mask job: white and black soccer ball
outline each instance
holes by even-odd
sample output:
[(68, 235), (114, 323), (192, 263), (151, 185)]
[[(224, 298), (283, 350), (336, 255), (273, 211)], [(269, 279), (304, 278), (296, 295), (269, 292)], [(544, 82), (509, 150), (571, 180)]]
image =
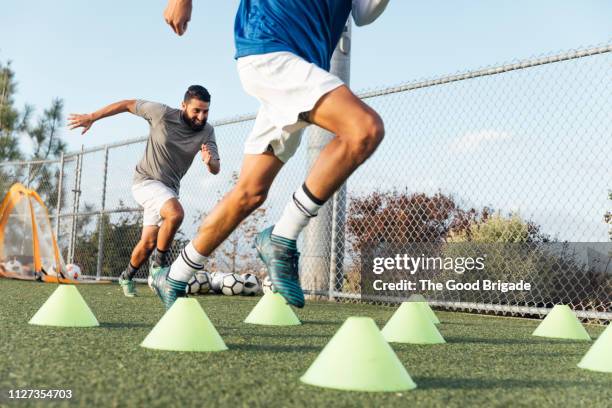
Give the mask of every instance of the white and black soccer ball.
[(226, 274), (223, 278), (221, 288), (221, 293), (229, 296), (236, 295), (240, 294), (243, 290), (244, 286), (244, 282), (241, 276), (237, 274)]
[(263, 281), (262, 285), (263, 293), (266, 294), (270, 293), (274, 293), (274, 287), (269, 276), (266, 276), (266, 277)]
[(211, 274), (210, 286), (211, 284), (211, 291), (215, 293), (221, 293), (221, 289), (222, 283), (224, 276), (228, 274), (226, 273), (219, 272), (215, 272)]
[(242, 295), (253, 296), (259, 293), (261, 286), (259, 278), (255, 275), (250, 273), (246, 273), (241, 276), (243, 280), (244, 284)]
[(22, 274), (23, 272), (23, 265), (18, 260), (14, 259), (10, 260), (4, 264), (5, 270), (12, 273), (17, 274)]
[(211, 278), (209, 273), (207, 272), (199, 272), (195, 274), (197, 275), (199, 282), (200, 280), (200, 287), (199, 292), (200, 294), (204, 294), (208, 293), (211, 289)]
[(188, 282), (186, 288), (186, 293), (188, 294), (195, 295), (199, 293), (200, 287), (201, 285), (199, 280), (197, 274), (194, 274), (190, 280)]
[(80, 279), (80, 278), (82, 274), (81, 268), (76, 264), (67, 264), (66, 267), (66, 277), (69, 279), (76, 280)]

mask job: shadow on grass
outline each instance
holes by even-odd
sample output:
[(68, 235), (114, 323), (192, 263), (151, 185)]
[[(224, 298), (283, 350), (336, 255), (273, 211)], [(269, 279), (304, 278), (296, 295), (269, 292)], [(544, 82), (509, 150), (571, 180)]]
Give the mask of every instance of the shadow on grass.
[[(479, 344), (489, 344), (493, 345), (508, 344), (515, 344), (519, 345), (530, 344), (545, 344), (547, 339), (517, 338), (502, 339), (498, 338), (481, 338), (461, 337), (445, 336), (447, 343), (464, 344), (474, 343)], [(579, 343), (576, 341), (569, 341), (565, 342), (555, 342), (555, 344), (564, 344)]]
[(315, 352), (321, 351), (321, 347), (317, 347), (306, 345), (293, 345), (289, 346), (285, 345), (272, 345), (250, 344), (244, 344), (226, 343), (226, 344), (230, 350), (239, 350), (253, 352), (261, 351), (268, 352), (296, 353), (301, 353), (310, 351)]
[(522, 388), (554, 388), (585, 385), (587, 381), (564, 381), (552, 380), (548, 381), (544, 380), (524, 379), (526, 380), (516, 379), (497, 379), (467, 378), (445, 377), (415, 377), (414, 380), (420, 389), (493, 389), (497, 388), (501, 389)]
[(439, 325), (435, 325), (438, 327), (448, 325), (467, 326), (482, 326), (482, 324), (469, 322), (464, 322), (448, 321), (440, 319), (440, 323)]
[(340, 327), (341, 324), (342, 326), (343, 321), (331, 321), (313, 320), (302, 320), (302, 325), (306, 324), (325, 325), (331, 325)]
[(155, 324), (142, 323), (116, 322), (102, 322), (104, 323), (100, 323), (100, 328), (120, 329), (123, 328), (153, 328)]
[(252, 334), (253, 337), (261, 337), (284, 338), (320, 338), (331, 339), (333, 334), (324, 335), (320, 334), (307, 334), (309, 333), (301, 334), (296, 334), (274, 333), (265, 333), (257, 332)]

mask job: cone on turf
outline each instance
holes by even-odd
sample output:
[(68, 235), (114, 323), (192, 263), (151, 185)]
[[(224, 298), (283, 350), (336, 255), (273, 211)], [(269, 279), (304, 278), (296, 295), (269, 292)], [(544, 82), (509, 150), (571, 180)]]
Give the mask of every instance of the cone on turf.
[(415, 389), (416, 385), (388, 343), (387, 343), (373, 320), (367, 317), (349, 317), (324, 348), (300, 380), (307, 384), (323, 387), (344, 390), (376, 392), (389, 392)]
[(427, 315), (434, 324), (440, 324), (440, 321), (434, 312), (429, 305), (425, 297), (420, 294), (413, 294), (408, 298), (408, 302), (419, 303)]
[(607, 328), (597, 339), (578, 364), (578, 367), (589, 370), (612, 373), (612, 324), (607, 326)]
[(382, 333), (385, 339), (390, 342), (417, 344), (441, 344), (446, 342), (419, 302), (403, 302), (383, 328)]
[(286, 326), (299, 325), (301, 324), (299, 319), (283, 297), (277, 293), (266, 293), (259, 301), (244, 321), (245, 323), (261, 325)]
[(61, 284), (56, 289), (30, 320), (29, 324), (36, 325), (70, 327), (92, 327), (99, 326), (97, 319), (75, 286)]
[(572, 310), (566, 305), (555, 305), (545, 318), (535, 330), (532, 334), (533, 336), (576, 340), (592, 340)]
[(178, 298), (171, 308), (167, 311), (141, 344), (142, 347), (161, 350), (178, 351), (194, 351), (201, 352), (222, 351), (228, 349), (221, 337), (196, 299), (192, 298)]

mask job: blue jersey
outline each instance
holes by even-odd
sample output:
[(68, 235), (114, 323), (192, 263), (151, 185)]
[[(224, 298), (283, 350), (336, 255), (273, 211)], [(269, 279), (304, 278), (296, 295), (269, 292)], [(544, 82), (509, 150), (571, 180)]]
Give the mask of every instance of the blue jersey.
[(236, 58), (257, 54), (262, 54), (281, 51), (289, 51), (316, 65), (325, 70), (329, 70), (332, 54), (340, 38), (352, 7), (352, 0), (241, 0), (235, 21), (234, 32), (235, 32)]

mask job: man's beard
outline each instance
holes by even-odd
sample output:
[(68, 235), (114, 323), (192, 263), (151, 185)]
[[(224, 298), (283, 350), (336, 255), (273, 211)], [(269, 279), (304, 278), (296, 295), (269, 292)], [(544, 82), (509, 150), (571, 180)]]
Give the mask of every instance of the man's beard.
[(203, 130), (207, 122), (206, 118), (201, 124), (196, 123), (196, 121), (192, 119), (184, 112), (183, 112), (182, 116), (187, 125), (194, 131), (199, 131)]

